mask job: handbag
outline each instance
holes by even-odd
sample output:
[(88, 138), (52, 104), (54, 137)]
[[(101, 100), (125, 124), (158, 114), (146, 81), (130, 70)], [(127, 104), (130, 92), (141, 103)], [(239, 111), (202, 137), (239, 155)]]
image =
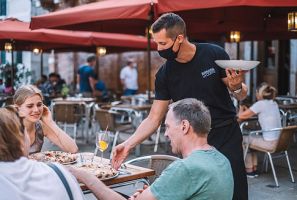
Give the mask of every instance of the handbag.
[(52, 163), (48, 163), (48, 166), (52, 168), (56, 173), (59, 177), (63, 184), (66, 190), (70, 200), (74, 200), (73, 197), (71, 190), (67, 181), (65, 177), (61, 171), (56, 165)]

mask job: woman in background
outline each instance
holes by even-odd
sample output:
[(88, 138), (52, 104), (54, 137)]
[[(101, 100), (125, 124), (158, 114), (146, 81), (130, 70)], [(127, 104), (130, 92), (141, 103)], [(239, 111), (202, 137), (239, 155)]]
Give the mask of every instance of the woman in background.
[(30, 85), (26, 85), (17, 89), (13, 98), (14, 105), (18, 108), (19, 114), (22, 117), (24, 117), (24, 125), (28, 133), (30, 140), (30, 149), (29, 153), (33, 153), (40, 152), (44, 141), (44, 137), (47, 137), (50, 141), (56, 145), (62, 150), (66, 152), (75, 153), (79, 150), (74, 140), (61, 129), (57, 125), (53, 120), (50, 110), (43, 103), (43, 97), (41, 92), (36, 86)]
[[(282, 128), (281, 122), (281, 118), (279, 109), (278, 104), (274, 101), (277, 92), (275, 88), (263, 82), (257, 89), (256, 94), (257, 102), (253, 104), (250, 108), (242, 107), (240, 108), (238, 116), (239, 120), (242, 121), (252, 117), (255, 115), (258, 115), (258, 120), (262, 130), (263, 130), (263, 135), (256, 135), (244, 136), (243, 140), (246, 144), (248, 141), (251, 145), (260, 147), (267, 150), (272, 150), (276, 147), (279, 137), (280, 131), (266, 131), (276, 128)], [(245, 165), (246, 165), (246, 172), (248, 177), (254, 177), (258, 176), (257, 171), (257, 155), (255, 151), (252, 151), (247, 154)]]

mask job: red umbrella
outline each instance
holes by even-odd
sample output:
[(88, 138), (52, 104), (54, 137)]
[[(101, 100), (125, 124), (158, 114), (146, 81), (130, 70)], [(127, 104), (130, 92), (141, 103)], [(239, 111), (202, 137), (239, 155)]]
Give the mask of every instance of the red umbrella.
[(182, 1), (178, 0), (124, 0), (120, 1), (116, 0), (107, 0), (67, 9), (41, 16), (32, 17), (31, 28), (35, 29), (43, 27), (48, 28), (55, 28), (77, 30), (81, 30), (128, 33), (139, 34), (144, 35), (146, 27), (150, 20), (148, 20), (150, 12), (154, 11), (154, 16), (158, 16), (167, 12), (175, 12), (182, 16), (188, 26), (187, 31), (190, 37), (197, 39), (211, 39), (216, 40), (232, 30), (237, 30), (243, 33), (243, 40), (285, 39), (292, 38), (297, 38), (296, 34), (287, 31), (287, 13), (297, 8), (297, 0), (240, 0), (242, 1), (234, 0), (186, 0)]
[(159, 0), (158, 5), (158, 13), (174, 12), (180, 15), (186, 21), (187, 27), (187, 31), (190, 37), (202, 39), (204, 34), (205, 34), (214, 39), (220, 39), (222, 35), (227, 34), (232, 30), (241, 31), (243, 40), (259, 40), (282, 39), (297, 38), (297, 33), (289, 32), (287, 28), (287, 15), (289, 11), (297, 10), (297, 0), (281, 0), (283, 1), (275, 0), (244, 0), (240, 1), (236, 0), (222, 0), (218, 1), (214, 0), (187, 0), (186, 2), (175, 0), (167, 1), (163, 0)]
[[(40, 48), (44, 50), (49, 50), (53, 49), (66, 51), (89, 51), (96, 52), (96, 46), (103, 46), (107, 48), (107, 52), (120, 52), (130, 50), (145, 50), (147, 45), (146, 38), (138, 36), (128, 35), (122, 34), (102, 33), (98, 33), (79, 31), (67, 31), (61, 30), (41, 29), (32, 31), (29, 27), (29, 23), (22, 22), (16, 19), (12, 18), (0, 21), (0, 44), (4, 44), (5, 42), (14, 41), (14, 49), (21, 50), (31, 50), (34, 48)], [(0, 49), (3, 49), (4, 45), (0, 45)]]
[(145, 34), (145, 29), (147, 25), (148, 14), (151, 8), (151, 3), (157, 3), (157, 0), (110, 0), (106, 1), (102, 1), (83, 5), (55, 12), (50, 13), (42, 16), (33, 17), (31, 23), (30, 28), (34, 29), (41, 28), (54, 28), (73, 30), (88, 30), (104, 32), (113, 32), (134, 34), (143, 35)]

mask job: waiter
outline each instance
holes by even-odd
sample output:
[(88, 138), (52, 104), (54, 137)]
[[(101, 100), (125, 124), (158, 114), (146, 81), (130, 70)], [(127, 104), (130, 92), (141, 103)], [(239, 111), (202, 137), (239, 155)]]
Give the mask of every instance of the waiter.
[(203, 43), (195, 44), (188, 41), (186, 35), (186, 27), (185, 23), (181, 17), (173, 13), (168, 13), (163, 15), (152, 25), (153, 37), (158, 47), (159, 55), (167, 60), (165, 64), (160, 68), (156, 75), (155, 86), (155, 99), (148, 117), (142, 122), (134, 134), (127, 140), (123, 143), (118, 145), (113, 152), (112, 164), (117, 169), (128, 155), (130, 150), (154, 133), (161, 123), (168, 109), (168, 105), (171, 100), (176, 101), (186, 98), (195, 98), (204, 102), (210, 111), (212, 124), (208, 139), (208, 143), (213, 146), (227, 157), (231, 165), (234, 178), (234, 192), (233, 199), (240, 200), (248, 200), (248, 191), (243, 158), (242, 145), (242, 135), (238, 124), (235, 118), (236, 114), (236, 110), (230, 98), (229, 90), (237, 100), (241, 100), (245, 98), (247, 94), (247, 86), (243, 83), (244, 77), (244, 71), (237, 72), (231, 69), (224, 70), (215, 64), (214, 60), (229, 60), (229, 56), (221, 47), (211, 44)]

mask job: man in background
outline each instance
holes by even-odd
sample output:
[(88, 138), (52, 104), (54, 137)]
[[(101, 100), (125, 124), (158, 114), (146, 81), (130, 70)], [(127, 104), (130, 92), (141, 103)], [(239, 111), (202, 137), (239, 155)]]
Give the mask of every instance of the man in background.
[(130, 58), (127, 62), (127, 66), (126, 66), (121, 70), (120, 75), (121, 82), (123, 86), (125, 96), (132, 95), (136, 94), (138, 89), (138, 78), (137, 65), (134, 59)]
[(87, 64), (84, 65), (79, 68), (77, 75), (77, 83), (79, 83), (79, 89), (80, 93), (82, 93), (84, 97), (91, 97), (93, 92), (94, 92), (94, 88), (96, 81), (96, 76), (94, 70), (95, 65), (96, 67), (96, 56), (94, 55), (90, 55), (92, 56), (88, 56), (87, 60)]

